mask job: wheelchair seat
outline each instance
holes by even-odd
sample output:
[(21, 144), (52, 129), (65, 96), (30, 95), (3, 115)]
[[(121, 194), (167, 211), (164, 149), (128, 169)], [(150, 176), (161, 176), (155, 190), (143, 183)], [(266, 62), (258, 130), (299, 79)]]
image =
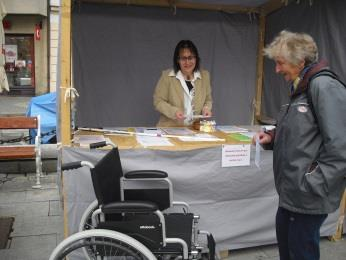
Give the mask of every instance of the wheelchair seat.
[(131, 181), (159, 179), (164, 179), (168, 176), (166, 172), (155, 170), (147, 170), (133, 171), (129, 172), (124, 175), (118, 149), (113, 147), (91, 170), (92, 181), (96, 197), (100, 205), (123, 200), (130, 201), (135, 200), (150, 201), (157, 204), (159, 209), (162, 211), (172, 206), (172, 200), (169, 187), (164, 188), (128, 189), (123, 188), (125, 181)]

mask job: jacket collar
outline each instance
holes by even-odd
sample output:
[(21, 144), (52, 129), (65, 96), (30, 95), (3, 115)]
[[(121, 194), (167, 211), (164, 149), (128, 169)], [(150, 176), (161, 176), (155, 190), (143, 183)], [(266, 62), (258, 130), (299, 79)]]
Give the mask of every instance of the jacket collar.
[(304, 92), (308, 89), (309, 85), (310, 78), (321, 71), (329, 67), (327, 62), (328, 61), (322, 60), (320, 62), (310, 65), (304, 68), (302, 72), (301, 79), (298, 84), (294, 91), (291, 95), (292, 97), (300, 94)]
[[(173, 71), (175, 70), (171, 70), (168, 75), (169, 76), (178, 78), (182, 78), (184, 79), (182, 72), (180, 70), (176, 73)], [(201, 79), (201, 77), (202, 79), (201, 74), (199, 70), (194, 72), (194, 77), (192, 81), (195, 81), (197, 79)]]

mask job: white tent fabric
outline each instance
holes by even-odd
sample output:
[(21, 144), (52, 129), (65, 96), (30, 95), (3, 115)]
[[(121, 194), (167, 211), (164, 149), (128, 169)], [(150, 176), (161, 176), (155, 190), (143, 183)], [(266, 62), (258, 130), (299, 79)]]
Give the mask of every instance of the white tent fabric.
[(3, 2), (0, 2), (0, 23), (1, 21), (0, 30), (0, 43), (1, 47), (0, 58), (0, 93), (2, 93), (4, 89), (5, 90), (9, 91), (9, 87), (6, 74), (4, 69), (5, 61), (5, 57), (3, 51), (3, 46), (5, 43), (5, 38), (3, 26), (2, 21), (6, 14), (6, 11)]

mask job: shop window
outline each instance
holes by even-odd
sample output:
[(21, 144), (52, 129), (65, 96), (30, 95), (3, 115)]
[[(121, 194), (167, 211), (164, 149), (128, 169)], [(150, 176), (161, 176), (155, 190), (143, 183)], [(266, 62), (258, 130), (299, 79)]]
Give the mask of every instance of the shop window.
[(4, 47), (5, 51), (5, 68), (8, 80), (10, 90), (9, 94), (16, 95), (35, 95), (35, 74), (34, 67), (35, 69), (34, 52), (34, 35), (9, 35), (5, 34), (5, 43)]

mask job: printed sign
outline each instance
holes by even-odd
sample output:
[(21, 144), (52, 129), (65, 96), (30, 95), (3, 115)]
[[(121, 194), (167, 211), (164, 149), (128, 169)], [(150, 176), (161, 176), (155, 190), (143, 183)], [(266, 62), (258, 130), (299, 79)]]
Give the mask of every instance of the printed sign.
[(249, 166), (250, 164), (250, 144), (243, 144), (241, 145), (222, 145), (222, 167), (245, 166)]
[(18, 56), (17, 45), (4, 45), (5, 55), (5, 59), (6, 63), (14, 63), (16, 59), (17, 61)]

